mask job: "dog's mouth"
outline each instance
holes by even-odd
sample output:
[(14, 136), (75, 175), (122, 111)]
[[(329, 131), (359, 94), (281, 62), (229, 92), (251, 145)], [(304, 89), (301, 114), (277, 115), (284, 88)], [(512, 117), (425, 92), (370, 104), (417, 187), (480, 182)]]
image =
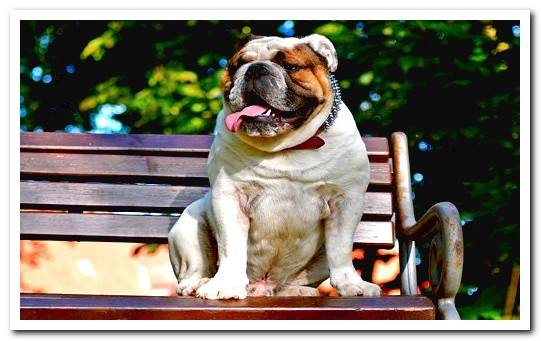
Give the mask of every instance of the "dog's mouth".
[(251, 103), (242, 109), (242, 110), (228, 114), (225, 118), (225, 124), (228, 130), (234, 133), (238, 131), (245, 122), (248, 123), (264, 124), (277, 128), (275, 127), (295, 126), (303, 119), (304, 115), (311, 108), (304, 107), (291, 111), (282, 111), (270, 105), (258, 96), (252, 96), (247, 103)]
[(249, 105), (240, 111), (231, 113), (225, 118), (225, 123), (227, 128), (232, 132), (237, 132), (245, 121), (250, 121), (254, 119), (258, 120), (267, 121), (281, 121), (282, 119), (279, 111), (267, 105)]

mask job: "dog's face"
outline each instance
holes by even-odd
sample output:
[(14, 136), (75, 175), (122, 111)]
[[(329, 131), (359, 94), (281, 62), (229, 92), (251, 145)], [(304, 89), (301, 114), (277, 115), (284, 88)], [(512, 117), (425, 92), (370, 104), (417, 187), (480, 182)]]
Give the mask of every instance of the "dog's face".
[(337, 60), (334, 47), (328, 39), (320, 35), (312, 35), (304, 38), (254, 37), (241, 47), (229, 61), (222, 83), (226, 112), (225, 124), (231, 132), (240, 132), (250, 137), (272, 137), (285, 136), (289, 133), (300, 128), (319, 114), (324, 114), (322, 108), (328, 108), (334, 99), (328, 73), (336, 70)]

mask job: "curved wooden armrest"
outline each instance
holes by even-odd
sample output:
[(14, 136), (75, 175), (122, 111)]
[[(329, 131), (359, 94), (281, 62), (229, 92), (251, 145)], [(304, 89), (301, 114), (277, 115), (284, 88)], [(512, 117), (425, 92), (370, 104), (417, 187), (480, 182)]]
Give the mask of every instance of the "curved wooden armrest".
[[(429, 275), (433, 293), (433, 300), (437, 307), (439, 316), (444, 319), (461, 319), (453, 302), (460, 286), (463, 264), (463, 238), (459, 212), (453, 204), (448, 202), (442, 202), (433, 206), (416, 222), (411, 194), (411, 188), (407, 138), (405, 134), (400, 132), (392, 134), (393, 156), (393, 161), (397, 191), (397, 232), (404, 239), (411, 241), (420, 241), (432, 237), (429, 254)], [(416, 277), (412, 275), (409, 280)], [(409, 272), (411, 268), (406, 267)]]

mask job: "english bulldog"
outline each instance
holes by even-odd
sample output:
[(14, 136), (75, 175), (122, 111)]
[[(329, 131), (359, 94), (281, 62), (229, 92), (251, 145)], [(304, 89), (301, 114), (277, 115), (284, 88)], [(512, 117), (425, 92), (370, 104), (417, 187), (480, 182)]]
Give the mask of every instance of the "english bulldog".
[(380, 296), (380, 287), (363, 280), (352, 264), (353, 235), (362, 217), (364, 195), (369, 182), (369, 163), (365, 147), (351, 112), (340, 99), (338, 86), (332, 74), (337, 68), (337, 56), (333, 44), (324, 36), (314, 34), (303, 38), (255, 37), (242, 45), (229, 61), (222, 80), (224, 106), (217, 119), (216, 134), (208, 158), (208, 173), (211, 189), (205, 196), (189, 205), (169, 232), (169, 255), (178, 284), (176, 290), (178, 295), (186, 296), (193, 295), (207, 299), (242, 299), (248, 296), (319, 296), (316, 286), (328, 277), (340, 296)]

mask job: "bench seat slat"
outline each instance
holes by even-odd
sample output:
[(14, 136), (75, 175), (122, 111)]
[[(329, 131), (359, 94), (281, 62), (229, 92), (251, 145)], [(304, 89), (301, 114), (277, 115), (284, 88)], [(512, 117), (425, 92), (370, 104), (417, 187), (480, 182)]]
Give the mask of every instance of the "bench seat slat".
[[(22, 211), (21, 220), (20, 239), (25, 240), (52, 240), (85, 241), (137, 242), (142, 243), (167, 243), (167, 235), (169, 230), (178, 219), (178, 216), (125, 215), (115, 214), (40, 213)], [(393, 222), (367, 222), (361, 221), (353, 238), (355, 243), (385, 247), (393, 247), (394, 241)]]
[[(212, 135), (172, 135), (138, 134), (121, 135), (107, 134), (75, 134), (56, 132), (28, 133), (20, 133), (22, 150), (45, 151), (49, 150), (62, 151), (102, 151), (132, 153), (144, 152), (165, 153), (186, 153), (199, 152), (208, 153), (210, 147), (214, 138)], [(389, 148), (387, 139), (380, 137), (363, 137), (370, 160), (376, 161), (386, 161), (389, 157)]]
[[(85, 183), (73, 183), (34, 181), (21, 181), (20, 195), (21, 208), (42, 208), (68, 210), (73, 207), (90, 211), (94, 210), (144, 212), (157, 212), (180, 213), (187, 205), (200, 198), (208, 191), (208, 187), (195, 187), (160, 185), (140, 185)], [(368, 192), (365, 196), (365, 207), (363, 219), (389, 220), (393, 212), (391, 193), (385, 192)]]
[(22, 294), (20, 295), (21, 319), (102, 319), (106, 320), (115, 319), (180, 319), (205, 319), (214, 320), (225, 319), (229, 320), (248, 319), (312, 319), (321, 320), (344, 319), (435, 319), (434, 306), (428, 298), (423, 296), (346, 297), (249, 297), (244, 300), (205, 300), (188, 297), (115, 296), (86, 295)]
[[(144, 182), (175, 180), (197, 179), (207, 183), (207, 159), (203, 157), (182, 157), (160, 156), (126, 155), (94, 154), (48, 153), (22, 152), (20, 159), (20, 170), (22, 175), (32, 178), (32, 176), (81, 177), (87, 176), (98, 177), (110, 177), (123, 182), (146, 181)], [(391, 182), (391, 171), (388, 163), (371, 163), (370, 183), (375, 186), (389, 186)]]

